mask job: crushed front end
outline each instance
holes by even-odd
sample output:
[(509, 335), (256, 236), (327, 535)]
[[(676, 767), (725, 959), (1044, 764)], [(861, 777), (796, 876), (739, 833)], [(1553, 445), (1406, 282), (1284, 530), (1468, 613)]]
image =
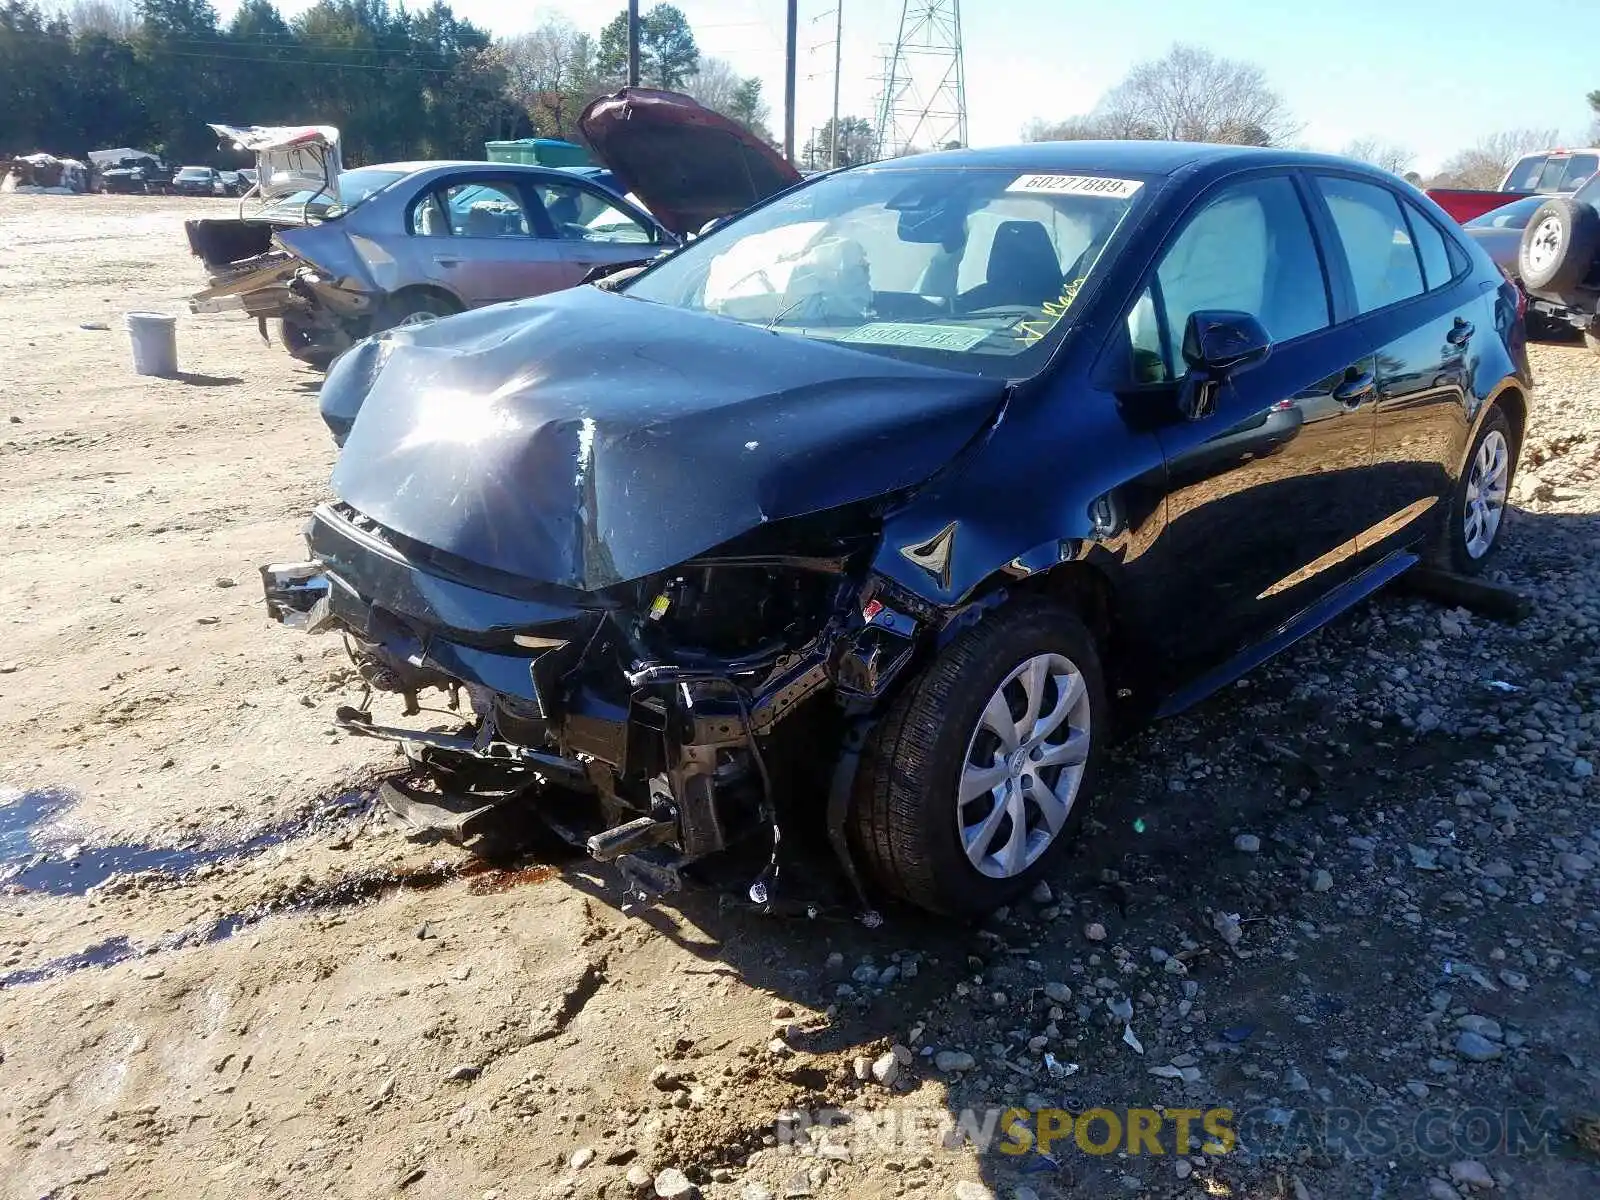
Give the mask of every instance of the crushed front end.
[[(402, 695), (407, 715), (417, 715), (422, 693), (439, 690), (463, 713), (458, 729), (430, 731), (374, 725), (366, 704), (340, 712), (348, 731), (399, 741), (443, 793), (471, 778), (475, 796), (530, 800), (552, 826), (601, 861), (616, 863), (636, 898), (677, 890), (681, 868), (736, 845), (754, 849), (767, 862), (747, 888), (754, 902), (767, 903), (780, 868), (781, 830), (792, 814), (821, 821), (850, 723), (873, 709), (912, 662), (931, 613), (867, 569), (876, 540), (859, 509), (831, 522), (827, 513), (785, 529), (770, 526), (671, 569), (593, 592), (532, 583), (414, 543), (343, 503), (318, 507), (308, 527), (310, 561), (262, 568), (267, 610), (284, 624), (343, 635), (368, 689)], [(841, 830), (830, 827), (830, 841), (855, 879)]]

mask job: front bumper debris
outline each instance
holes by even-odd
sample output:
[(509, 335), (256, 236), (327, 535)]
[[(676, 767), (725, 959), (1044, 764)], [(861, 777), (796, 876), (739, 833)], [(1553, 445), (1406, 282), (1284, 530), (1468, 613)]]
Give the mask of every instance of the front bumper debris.
[(320, 562), (309, 561), (292, 564), (272, 564), (261, 567), (265, 603), (270, 617), (286, 626), (312, 632), (319, 632), (328, 627), (329, 611), (327, 602), (331, 586)]
[[(340, 631), (370, 692), (359, 707), (340, 709), (339, 722), (349, 733), (397, 742), (447, 790), (464, 774), (491, 779), (497, 800), (530, 799), (545, 821), (600, 862), (614, 863), (636, 899), (677, 889), (681, 867), (740, 846), (769, 847), (769, 858), (747, 891), (763, 907), (776, 893), (781, 822), (805, 804), (822, 817), (816, 798), (839, 786), (823, 746), (842, 739), (843, 727), (874, 708), (913, 659), (925, 621), (885, 602), (885, 583), (853, 576), (844, 557), (696, 561), (630, 594), (628, 584), (606, 593), (588, 593), (512, 580), (406, 543), (341, 506), (321, 506), (307, 532), (313, 559), (261, 568), (264, 599), (271, 619), (307, 632)], [(697, 644), (671, 646), (667, 634), (717, 628), (717, 621), (678, 612), (711, 601), (720, 587), (734, 591), (733, 608), (773, 604), (772, 592), (799, 597), (782, 609), (782, 634), (718, 655)], [(471, 704), (457, 732), (376, 725), (367, 711), (371, 690), (401, 694), (408, 714), (419, 713), (418, 692), (443, 690), (454, 709), (464, 691)], [(589, 811), (578, 824), (544, 810), (576, 797)], [(481, 817), (480, 789), (460, 798), (451, 810)], [(843, 836), (830, 839), (860, 892)]]

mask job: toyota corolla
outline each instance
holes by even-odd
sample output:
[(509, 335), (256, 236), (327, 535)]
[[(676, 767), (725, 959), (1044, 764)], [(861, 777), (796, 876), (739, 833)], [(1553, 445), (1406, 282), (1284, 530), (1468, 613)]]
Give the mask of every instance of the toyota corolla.
[(820, 823), (858, 886), (949, 914), (985, 911), (1033, 883), (1078, 830), (1114, 732), (1193, 704), (1426, 558), (1463, 573), (1480, 570), (1498, 543), (1531, 392), (1517, 291), (1439, 208), (1391, 176), (1349, 161), (1296, 153), (1177, 144), (1088, 142), (934, 154), (844, 171), (790, 190), (630, 278), (406, 328), (360, 343), (333, 366), (322, 403), (343, 443), (333, 491), (309, 524), (310, 560), (263, 568), (268, 609), (287, 624), (343, 632), (369, 685), (407, 698), (435, 688), (468, 703), (455, 729), (378, 726), (365, 708), (343, 712), (349, 728), (405, 741), (438, 790), (581, 809), (588, 848), (646, 893), (669, 889), (683, 866), (744, 842), (769, 864), (748, 886), (758, 901), (769, 897), (795, 823)]

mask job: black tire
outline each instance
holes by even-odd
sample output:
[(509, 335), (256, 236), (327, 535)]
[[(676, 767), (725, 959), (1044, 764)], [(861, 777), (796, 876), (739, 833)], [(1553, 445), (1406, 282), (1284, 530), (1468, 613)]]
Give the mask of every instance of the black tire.
[(337, 354), (333, 350), (316, 346), (314, 337), (308, 328), (293, 318), (285, 317), (277, 322), (280, 342), (291, 356), (319, 371), (326, 371)]
[[(1497, 404), (1486, 416), (1475, 437), (1451, 498), (1446, 527), (1442, 532), (1433, 557), (1437, 566), (1464, 575), (1476, 575), (1482, 572), (1498, 550), (1504, 529), (1504, 514), (1509, 505), (1509, 493), (1515, 477), (1521, 431), (1514, 428), (1504, 409)], [(1486, 551), (1475, 556), (1469, 549), (1466, 534), (1467, 498), (1475, 462), (1484, 443), (1495, 431), (1505, 440), (1508, 456), (1504, 485), (1506, 500)]]
[(1518, 273), (1527, 290), (1556, 298), (1572, 294), (1594, 266), (1596, 254), (1600, 249), (1600, 214), (1593, 206), (1562, 197), (1555, 197), (1545, 202), (1535, 213), (1524, 230), (1518, 253)]
[(419, 290), (411, 290), (398, 293), (385, 299), (378, 308), (373, 318), (372, 332), (377, 333), (420, 319), (447, 317), (458, 313), (462, 310), (454, 300), (435, 292)]
[[(893, 702), (864, 751), (851, 814), (851, 835), (855, 854), (891, 895), (933, 912), (961, 916), (979, 915), (1000, 906), (1038, 881), (1076, 833), (1091, 802), (1111, 725), (1098, 649), (1090, 632), (1070, 609), (1030, 597), (1009, 603), (958, 636)], [(1011, 673), (1033, 656), (1045, 653), (1061, 654), (1077, 667), (1086, 685), (1089, 706), (1090, 748), (1082, 779), (1063, 826), (1032, 866), (1008, 878), (985, 876), (969, 860), (962, 845), (955, 797), (971, 741), (985, 707)]]

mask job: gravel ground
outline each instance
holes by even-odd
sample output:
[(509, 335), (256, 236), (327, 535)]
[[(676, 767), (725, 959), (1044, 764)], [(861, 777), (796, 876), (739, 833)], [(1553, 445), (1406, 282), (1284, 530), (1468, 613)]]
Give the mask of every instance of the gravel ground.
[[(74, 624), (108, 622), (103, 576), (140, 552), (127, 505), (213, 508), (203, 489), (271, 450), (233, 525), (157, 534), (181, 564), (157, 578), (150, 611), (187, 602), (189, 580), (244, 573), (252, 555), (287, 557), (327, 461), (300, 373), (222, 318), (186, 330), (218, 379), (201, 403), (133, 381), (110, 348), (80, 366), (95, 414), (66, 386), (33, 391), (8, 443), (6, 585), (35, 615), (7, 629), (21, 643), (0, 750), (0, 875), (0, 1193), (22, 1197), (228, 1196), (645, 1197), (1239, 1197), (1245, 1200), (1558, 1200), (1600, 1194), (1599, 818), (1594, 800), (1600, 509), (1600, 364), (1578, 346), (1536, 347), (1536, 409), (1495, 576), (1531, 599), (1532, 615), (1510, 626), (1390, 590), (1191, 713), (1144, 732), (1117, 751), (1084, 840), (1034, 896), (972, 928), (896, 911), (875, 931), (829, 909), (813, 920), (761, 918), (700, 893), (652, 913), (625, 911), (610, 875), (530, 849), (489, 869), (453, 847), (414, 845), (343, 789), (391, 761), (378, 749), (325, 734), (326, 713), (349, 689), (333, 662), (229, 602), (220, 624), (190, 633), (210, 595), (126, 664), (111, 637), (74, 639)], [(141, 285), (168, 302), (188, 285), (176, 209), (109, 208), (0, 208), (0, 308), (13, 378), (36, 379), (49, 353), (15, 331), (54, 327), (61, 340)], [(6, 223), (45, 211), (63, 248), (116, 239), (122, 268), (84, 251), (47, 301), (24, 285)], [(163, 686), (161, 703), (133, 704), (112, 730), (33, 737), (94, 702), (120, 669), (135, 700), (174, 664), (200, 687)], [(174, 460), (173, 407), (204, 452)], [(150, 453), (113, 455), (97, 432), (103, 422)], [(185, 782), (172, 783), (166, 742), (182, 747)], [(1142, 1135), (1112, 1143), (1110, 1121)], [(184, 492), (184, 470), (214, 481)]]

